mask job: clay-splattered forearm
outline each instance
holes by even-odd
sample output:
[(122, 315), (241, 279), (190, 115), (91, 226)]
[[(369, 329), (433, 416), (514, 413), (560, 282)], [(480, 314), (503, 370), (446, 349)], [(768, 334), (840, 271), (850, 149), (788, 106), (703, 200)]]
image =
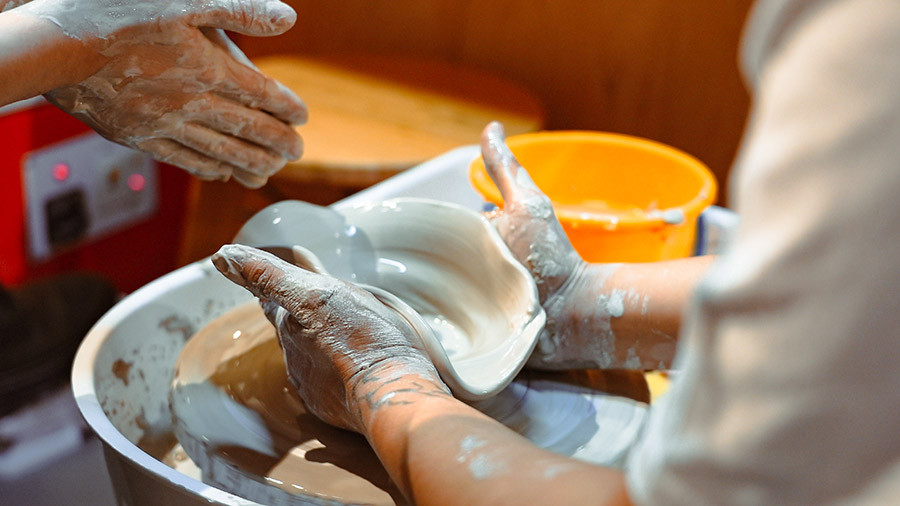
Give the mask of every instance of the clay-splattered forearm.
[(576, 271), (562, 288), (543, 304), (548, 317), (546, 326), (539, 339), (538, 346), (529, 363), (531, 367), (550, 369), (592, 368), (665, 369), (671, 365), (683, 311), (694, 286), (706, 271), (714, 257), (698, 257), (689, 259), (637, 264), (589, 264)]
[(622, 472), (618, 470), (591, 465), (542, 450), (498, 422), (450, 396), (431, 391), (415, 377), (401, 377), (394, 383), (395, 391), (389, 404), (382, 404), (367, 420), (366, 435), (394, 479), (416, 505), (442, 504), (629, 504)]

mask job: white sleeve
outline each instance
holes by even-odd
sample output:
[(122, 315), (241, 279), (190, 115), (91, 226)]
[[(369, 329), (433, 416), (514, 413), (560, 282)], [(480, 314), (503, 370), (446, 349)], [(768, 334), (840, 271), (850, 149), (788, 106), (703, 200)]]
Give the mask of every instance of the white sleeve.
[(630, 455), (627, 480), (633, 500), (640, 504), (900, 504), (900, 223), (900, 0), (787, 1), (759, 5), (747, 33), (745, 63), (755, 89), (752, 113), (733, 180), (732, 201), (742, 220), (729, 252), (720, 258), (700, 285), (689, 307), (676, 365), (681, 371), (661, 403), (653, 407), (644, 434)]

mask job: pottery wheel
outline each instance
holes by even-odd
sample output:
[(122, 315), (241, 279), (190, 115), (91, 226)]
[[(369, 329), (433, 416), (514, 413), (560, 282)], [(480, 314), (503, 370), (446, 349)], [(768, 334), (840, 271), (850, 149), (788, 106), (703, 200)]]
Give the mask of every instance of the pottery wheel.
[[(400, 504), (405, 501), (363, 436), (329, 426), (307, 411), (288, 380), (283, 358), (274, 330), (255, 301), (238, 307), (203, 328), (187, 343), (178, 359), (170, 398), (176, 436), (190, 458), (202, 469), (203, 481), (240, 496), (266, 504), (333, 503)], [(538, 445), (556, 453), (604, 465), (620, 465), (645, 418), (646, 406), (626, 398), (605, 394), (587, 387), (544, 380), (518, 379), (497, 396), (475, 406)]]
[(242, 497), (267, 504), (289, 504), (319, 498), (323, 503), (338, 502), (377, 504), (403, 503), (403, 496), (392, 483), (374, 452), (362, 436), (330, 426), (308, 412), (290, 384), (274, 329), (266, 319), (256, 301), (236, 308), (199, 331), (185, 346), (176, 365), (174, 382), (170, 397), (176, 436), (189, 456), (201, 468), (204, 481)]

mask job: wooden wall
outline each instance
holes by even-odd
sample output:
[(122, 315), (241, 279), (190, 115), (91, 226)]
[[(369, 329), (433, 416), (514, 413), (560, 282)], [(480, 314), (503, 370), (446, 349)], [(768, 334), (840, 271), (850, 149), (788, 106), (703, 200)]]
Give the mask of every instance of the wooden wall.
[(742, 132), (749, 102), (737, 69), (738, 40), (751, 0), (340, 0), (287, 0), (299, 13), (297, 25), (285, 35), (266, 39), (240, 38), (239, 43), (251, 57), (265, 54), (291, 52), (306, 54), (365, 51), (434, 58), (486, 69), (531, 88), (547, 106), (548, 129), (593, 129), (627, 133), (655, 139), (688, 151), (708, 164), (724, 184)]

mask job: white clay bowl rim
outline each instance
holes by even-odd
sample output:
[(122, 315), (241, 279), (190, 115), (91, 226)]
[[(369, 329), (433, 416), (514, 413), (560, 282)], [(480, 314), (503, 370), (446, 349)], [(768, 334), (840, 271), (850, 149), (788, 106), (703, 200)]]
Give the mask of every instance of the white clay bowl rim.
[[(355, 222), (355, 218), (380, 209), (407, 208), (410, 215), (428, 208), (445, 210), (477, 224), (503, 262), (513, 269), (530, 288), (528, 298), (532, 301), (529, 318), (510, 334), (506, 342), (527, 339), (528, 341), (515, 347), (515, 354), (509, 345), (507, 353), (513, 353), (508, 367), (490, 381), (475, 381), (466, 375), (466, 369), (452, 362), (430, 328), (413, 308), (388, 292), (389, 299), (385, 299), (383, 294), (374, 293), (380, 300), (397, 311), (416, 329), (429, 356), (441, 374), (441, 378), (451, 389), (456, 396), (469, 401), (483, 400), (495, 395), (509, 384), (524, 365), (533, 350), (546, 319), (545, 313), (540, 304), (538, 290), (531, 274), (513, 255), (497, 231), (483, 215), (457, 204), (431, 199), (411, 197), (401, 197), (392, 199), (361, 202), (351, 206), (333, 210), (345, 218), (348, 224), (354, 224), (365, 234), (365, 227)], [(257, 247), (290, 247), (295, 244), (275, 244), (259, 237), (259, 229), (250, 224), (260, 223), (263, 228), (270, 220), (258, 219), (290, 201), (274, 203), (253, 216), (238, 234), (235, 241)], [(494, 357), (503, 352), (502, 345), (490, 348), (489, 354)], [(302, 240), (292, 242), (305, 247)], [(290, 225), (280, 220), (281, 227)], [(242, 240), (242, 236), (246, 236), (248, 240)]]
[(207, 257), (176, 270), (153, 281), (124, 298), (105, 314), (89, 331), (79, 347), (73, 363), (71, 379), (72, 388), (77, 405), (88, 425), (102, 440), (119, 454), (141, 468), (159, 477), (170, 485), (182, 488), (211, 502), (235, 505), (258, 505), (259, 503), (236, 496), (194, 479), (170, 467), (147, 453), (129, 440), (115, 427), (101, 407), (94, 383), (94, 370), (98, 355), (112, 329), (116, 327), (136, 310), (176, 287), (209, 275), (213, 268)]
[[(471, 401), (482, 400), (491, 397), (507, 386), (521, 369), (532, 352), (546, 320), (545, 312), (540, 304), (538, 291), (531, 274), (513, 255), (497, 231), (483, 215), (456, 204), (429, 199), (405, 197), (401, 197), (378, 202), (364, 202), (339, 211), (351, 220), (354, 215), (375, 207), (393, 206), (438, 207), (450, 210), (480, 223), (482, 229), (505, 262), (518, 272), (531, 288), (531, 299), (533, 303), (530, 309), (531, 317), (510, 338), (529, 338), (528, 346), (520, 350), (513, 367), (490, 383), (475, 383), (467, 379), (448, 356), (433, 333), (423, 337), (423, 344), (432, 360), (441, 372), (442, 379), (446, 382), (456, 396)], [(415, 327), (427, 326), (419, 316), (417, 322), (409, 321)], [(413, 315), (400, 311), (408, 320), (419, 315), (411, 308)]]

